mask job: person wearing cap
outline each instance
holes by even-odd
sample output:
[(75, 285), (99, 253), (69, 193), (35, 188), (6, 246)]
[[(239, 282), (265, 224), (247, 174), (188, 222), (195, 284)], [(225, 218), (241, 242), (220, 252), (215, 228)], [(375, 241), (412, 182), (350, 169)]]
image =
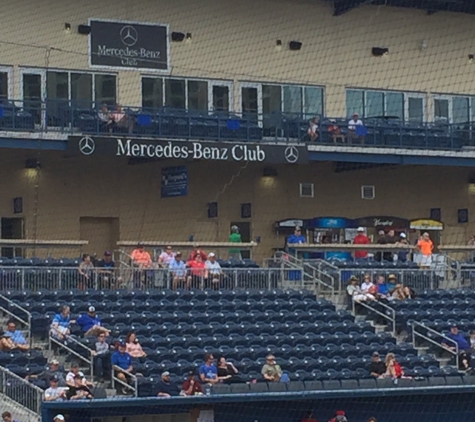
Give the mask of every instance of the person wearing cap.
[(180, 389), (175, 382), (171, 381), (170, 374), (167, 370), (161, 374), (161, 379), (158, 383), (156, 391), (157, 391), (156, 395), (159, 397), (167, 398), (180, 395)]
[(347, 422), (347, 419), (344, 411), (340, 410), (338, 410), (335, 412), (335, 416), (331, 419), (330, 418), (329, 422)]
[(178, 287), (180, 285), (186, 284), (186, 288), (189, 289), (190, 285), (186, 277), (187, 273), (186, 265), (182, 258), (182, 253), (178, 251), (175, 255), (174, 259), (170, 262), (169, 266), (169, 270), (171, 274), (172, 278), (172, 287), (175, 291)]
[(287, 244), (291, 245), (298, 244), (304, 244), (306, 243), (306, 239), (305, 236), (302, 235), (301, 229), (298, 225), (295, 229), (294, 234), (289, 236), (287, 240)]
[(16, 329), (16, 325), (14, 320), (9, 320), (7, 324), (7, 329), (5, 332), (5, 336), (9, 337), (12, 341), (16, 349), (23, 351), (28, 351), (29, 349), (29, 345), (28, 345), (26, 340), (21, 331)]
[[(406, 234), (402, 231), (399, 235), (399, 239), (397, 240), (396, 245), (401, 246), (408, 246), (409, 244)], [(400, 262), (407, 262), (407, 256), (410, 250), (406, 249), (405, 250), (401, 250), (397, 252), (397, 261)]]
[(266, 361), (261, 370), (261, 373), (265, 381), (274, 382), (289, 382), (290, 379), (287, 373), (284, 373), (280, 366), (276, 362), (275, 358), (272, 354), (266, 355)]
[[(40, 387), (45, 388), (49, 384), (49, 380), (54, 377), (58, 379), (58, 384), (60, 387), (64, 387), (68, 384), (66, 384), (65, 374), (62, 368), (61, 368), (57, 359), (52, 359), (49, 364), (44, 371), (37, 375), (38, 382)], [(29, 379), (33, 379), (36, 377), (30, 374)], [(37, 385), (37, 383), (33, 381), (34, 384)]]
[(375, 286), (371, 279), (371, 277), (369, 274), (365, 274), (364, 277), (363, 283), (362, 283), (360, 288), (363, 294), (364, 293), (371, 293), (372, 295), (372, 290), (373, 290)]
[(74, 378), (74, 386), (70, 387), (69, 388), (66, 394), (67, 400), (93, 399), (93, 395), (91, 391), (85, 383), (84, 380), (84, 376), (80, 374), (76, 374)]
[(349, 283), (347, 287), (347, 294), (351, 297), (352, 301), (357, 302), (369, 300), (375, 300), (375, 296), (372, 294), (368, 292), (364, 293), (358, 285), (359, 281), (357, 277), (355, 276), (351, 276), (349, 280)]
[(355, 112), (356, 113), (353, 113), (352, 119), (349, 120), (348, 125), (348, 139), (353, 139), (357, 138), (356, 132), (357, 128), (357, 126), (363, 126), (363, 122), (359, 119), (359, 114)]
[(470, 344), (462, 333), (458, 329), (457, 325), (451, 325), (450, 332), (445, 335), (448, 339), (444, 339), (442, 342), (442, 346), (448, 349), (458, 353), (459, 361), (459, 370), (463, 370), (467, 372), (471, 372), (471, 363), (470, 348)]
[(64, 340), (70, 333), (70, 325), (75, 323), (75, 320), (71, 319), (70, 312), (70, 306), (65, 305), (60, 308), (59, 313), (54, 316), (52, 321), (50, 335), (58, 340)]
[(420, 252), (421, 256), (420, 262), (419, 264), (421, 268), (426, 269), (430, 269), (432, 261), (432, 256), (434, 245), (430, 238), (428, 232), (424, 232), (417, 244), (417, 248)]
[(55, 421), (53, 422), (63, 422), (65, 421), (65, 417), (61, 414), (59, 414), (55, 416), (53, 420)]
[(95, 336), (97, 337), (100, 333), (104, 333), (105, 335), (109, 335), (110, 331), (103, 327), (100, 318), (96, 315), (96, 311), (94, 307), (90, 306), (87, 313), (79, 316), (76, 322), (78, 326), (82, 329), (85, 337), (90, 336)]
[[(229, 236), (229, 242), (232, 243), (242, 243), (242, 239), (238, 226), (234, 225), (232, 226), (231, 227), (231, 232)], [(239, 249), (229, 249), (228, 254), (229, 259), (243, 260), (242, 259), (241, 250)]]
[[(370, 244), (370, 240), (366, 234), (365, 233), (365, 229), (362, 227), (358, 227), (357, 232), (357, 234), (353, 240), (353, 244), (360, 245), (365, 245)], [(368, 257), (368, 252), (365, 250), (355, 250), (354, 253), (354, 258), (357, 259), (364, 259)]]
[(3, 422), (18, 422), (18, 421), (13, 419), (13, 417), (11, 413), (7, 411), (6, 411), (2, 413), (2, 418)]
[(207, 283), (207, 287), (214, 289), (219, 289), (222, 277), (224, 276), (224, 274), (219, 263), (217, 262), (215, 253), (211, 252), (208, 256), (208, 259), (205, 264), (205, 273), (204, 277)]
[(92, 388), (93, 384), (91, 382), (87, 381), (85, 377), (83, 372), (79, 371), (79, 367), (78, 363), (75, 362), (71, 364), (70, 371), (67, 373), (66, 378), (66, 382), (69, 387), (73, 387), (75, 384), (75, 379), (76, 375), (80, 376), (82, 381), (84, 385), (91, 386)]
[(187, 280), (187, 286), (195, 287), (202, 287), (204, 283), (205, 269), (205, 262), (202, 258), (202, 254), (198, 253), (194, 255), (194, 259), (192, 259), (185, 264), (189, 268), (189, 272)]
[(372, 355), (372, 360), (369, 366), (368, 370), (371, 376), (375, 378), (379, 378), (383, 377), (387, 370), (386, 365), (385, 363), (381, 361), (379, 353), (376, 350)]
[(56, 377), (51, 377), (49, 381), (50, 385), (50, 387), (45, 390), (44, 396), (44, 400), (47, 401), (61, 401), (66, 399), (66, 389), (63, 387), (59, 387), (59, 379)]
[(108, 288), (113, 288), (117, 281), (119, 285), (122, 281), (122, 277), (115, 277), (115, 263), (112, 257), (112, 253), (109, 251), (105, 251), (104, 254), (103, 259), (99, 260), (97, 264), (98, 271), (98, 275), (99, 287)]
[(198, 379), (196, 378), (195, 371), (192, 370), (188, 372), (187, 377), (182, 386), (182, 390), (183, 394), (187, 396), (200, 395), (203, 393), (202, 386)]
[[(129, 353), (126, 352), (126, 343), (124, 342), (119, 343), (117, 351), (112, 354), (111, 361), (112, 366), (115, 371), (115, 376), (124, 383), (128, 383), (127, 374), (123, 372), (132, 373), (134, 369), (132, 363), (132, 358)], [(119, 389), (124, 393), (126, 393), (126, 386)]]
[(14, 343), (10, 337), (2, 330), (0, 330), (0, 351), (4, 352), (8, 352), (17, 349)]
[(159, 264), (161, 268), (168, 268), (170, 263), (174, 260), (175, 254), (173, 250), (172, 246), (166, 246), (165, 250), (159, 255), (158, 260), (158, 264)]

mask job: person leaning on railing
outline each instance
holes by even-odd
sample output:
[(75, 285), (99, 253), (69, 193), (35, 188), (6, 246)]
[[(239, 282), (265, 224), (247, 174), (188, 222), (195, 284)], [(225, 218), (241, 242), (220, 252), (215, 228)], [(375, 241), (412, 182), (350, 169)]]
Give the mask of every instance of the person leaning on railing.
[[(445, 339), (442, 342), (442, 346), (452, 351), (456, 352), (458, 346), (459, 366), (459, 370), (463, 370), (470, 374), (472, 370), (471, 365), (470, 344), (462, 333), (458, 329), (457, 325), (453, 325), (450, 329), (450, 333), (445, 336), (454, 341), (451, 342)], [(457, 347), (453, 344), (456, 343)]]

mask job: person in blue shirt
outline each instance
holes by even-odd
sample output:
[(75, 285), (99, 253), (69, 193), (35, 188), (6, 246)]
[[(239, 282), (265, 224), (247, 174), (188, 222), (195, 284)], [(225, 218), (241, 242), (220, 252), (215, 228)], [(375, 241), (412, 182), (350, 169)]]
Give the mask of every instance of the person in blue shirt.
[[(112, 366), (115, 372), (115, 376), (123, 382), (128, 384), (127, 374), (122, 371), (125, 371), (131, 374), (133, 371), (132, 358), (129, 353), (126, 352), (126, 342), (121, 342), (118, 346), (118, 350), (112, 354), (111, 361)], [(122, 392), (126, 394), (126, 386), (125, 388), (121, 388)]]
[(54, 316), (51, 326), (51, 336), (59, 340), (64, 340), (70, 333), (70, 325), (76, 322), (72, 320), (70, 314), (70, 306), (65, 305), (60, 308), (60, 312)]
[(301, 228), (297, 226), (295, 229), (294, 234), (288, 237), (287, 242), (287, 244), (291, 245), (292, 244), (304, 244), (306, 243), (306, 239), (305, 236), (303, 236), (301, 232)]
[(384, 276), (380, 275), (377, 280), (378, 294), (378, 298), (383, 299), (388, 299), (390, 296), (389, 288), (385, 281)]
[(170, 263), (168, 268), (172, 276), (172, 281), (173, 279), (172, 286), (173, 290), (176, 290), (179, 285), (186, 283), (187, 290), (190, 288), (190, 280), (187, 280), (186, 273), (187, 275), (187, 270), (185, 262), (182, 259), (182, 252), (177, 252), (174, 259)]
[(85, 336), (97, 336), (100, 334), (110, 335), (110, 331), (103, 327), (100, 318), (96, 315), (96, 311), (94, 307), (90, 306), (87, 314), (80, 315), (76, 322), (82, 330)]
[(205, 383), (214, 384), (219, 382), (218, 375), (217, 367), (214, 363), (214, 357), (211, 353), (204, 354), (204, 363), (200, 366), (199, 371), (199, 375), (202, 382)]
[[(469, 351), (470, 351), (470, 345), (469, 343), (463, 334), (459, 332), (458, 327), (455, 325), (450, 328), (450, 333), (445, 336), (454, 341), (442, 340), (442, 344), (444, 347), (453, 351), (457, 351), (458, 347), (459, 359), (459, 369), (467, 372), (471, 372), (471, 359)], [(457, 344), (457, 348), (454, 343), (454, 342)]]
[(29, 350), (29, 346), (21, 331), (17, 330), (16, 329), (16, 325), (14, 321), (10, 320), (7, 325), (7, 331), (5, 332), (5, 336), (10, 338), (14, 344), (16, 348), (20, 350), (25, 351)]

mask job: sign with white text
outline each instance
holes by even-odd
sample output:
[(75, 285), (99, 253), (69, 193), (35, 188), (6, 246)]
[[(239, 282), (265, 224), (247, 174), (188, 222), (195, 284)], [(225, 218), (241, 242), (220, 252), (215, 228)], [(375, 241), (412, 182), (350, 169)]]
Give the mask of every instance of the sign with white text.
[(188, 190), (188, 172), (186, 166), (175, 166), (171, 167), (162, 168), (161, 189), (161, 197), (164, 198), (174, 197), (187, 196)]

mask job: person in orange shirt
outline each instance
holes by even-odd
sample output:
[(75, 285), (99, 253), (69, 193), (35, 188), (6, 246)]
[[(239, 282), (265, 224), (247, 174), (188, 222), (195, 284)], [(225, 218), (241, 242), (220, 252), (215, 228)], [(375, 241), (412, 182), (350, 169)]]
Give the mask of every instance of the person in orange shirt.
[(152, 265), (152, 260), (150, 254), (145, 249), (143, 242), (139, 242), (137, 248), (132, 251), (131, 255), (132, 263), (134, 267), (138, 267), (138, 271), (134, 271), (134, 280), (137, 285), (138, 288), (140, 284), (146, 284), (147, 276), (147, 271), (143, 271), (150, 269)]
[(420, 263), (420, 267), (425, 269), (429, 269), (431, 265), (432, 258), (432, 254), (434, 247), (433, 243), (430, 238), (428, 232), (424, 232), (417, 244), (418, 249), (422, 255)]

